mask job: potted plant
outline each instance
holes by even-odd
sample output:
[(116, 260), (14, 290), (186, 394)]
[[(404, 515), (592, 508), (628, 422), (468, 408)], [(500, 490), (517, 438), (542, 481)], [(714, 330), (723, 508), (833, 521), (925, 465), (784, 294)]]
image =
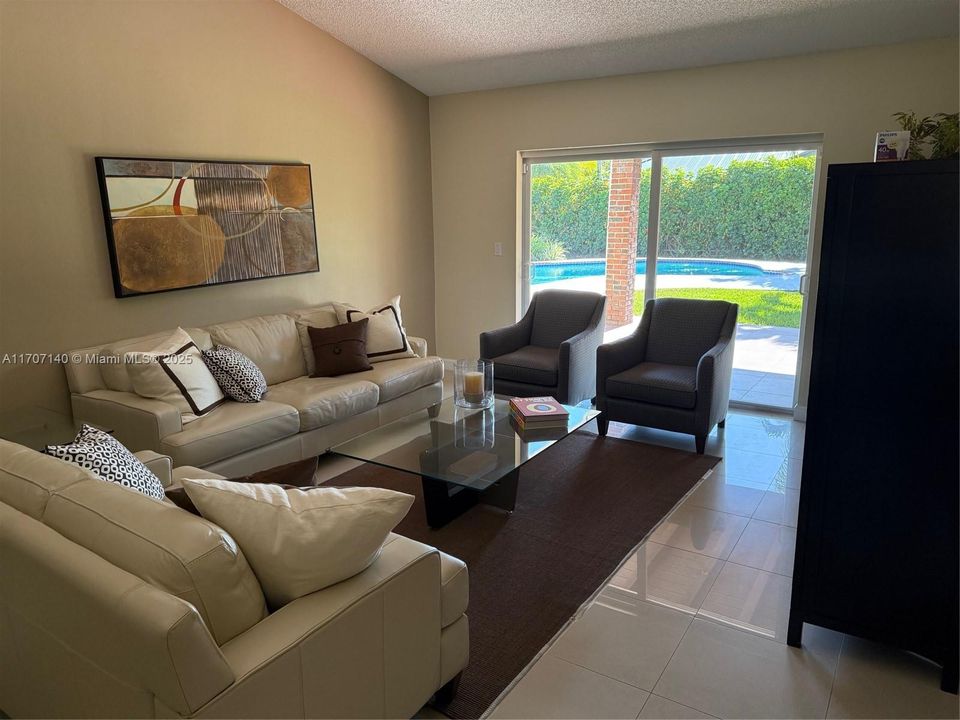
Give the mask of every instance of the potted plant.
[(947, 158), (957, 153), (960, 146), (960, 126), (958, 126), (958, 113), (938, 113), (931, 116), (919, 117), (914, 111), (894, 113), (893, 117), (897, 119), (902, 129), (911, 132), (907, 160)]

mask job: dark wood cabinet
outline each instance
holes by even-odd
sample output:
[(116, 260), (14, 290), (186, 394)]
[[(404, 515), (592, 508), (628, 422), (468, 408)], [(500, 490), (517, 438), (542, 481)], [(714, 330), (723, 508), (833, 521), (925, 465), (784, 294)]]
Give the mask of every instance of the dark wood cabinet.
[(795, 566), (788, 643), (799, 646), (804, 621), (914, 651), (944, 666), (942, 689), (957, 692), (960, 469), (958, 329), (960, 325), (960, 242), (958, 162), (951, 160), (829, 166), (819, 276)]

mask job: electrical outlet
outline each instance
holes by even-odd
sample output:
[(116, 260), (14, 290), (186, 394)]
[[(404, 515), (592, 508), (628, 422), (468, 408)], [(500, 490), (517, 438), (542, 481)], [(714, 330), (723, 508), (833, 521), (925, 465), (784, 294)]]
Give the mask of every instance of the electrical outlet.
[(494, 242), (494, 256), (503, 256), (503, 244), (500, 242)]

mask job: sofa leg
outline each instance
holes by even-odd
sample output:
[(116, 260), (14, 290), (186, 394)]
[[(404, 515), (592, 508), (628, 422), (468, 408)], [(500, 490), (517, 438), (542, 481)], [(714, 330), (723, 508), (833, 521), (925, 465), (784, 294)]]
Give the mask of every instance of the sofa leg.
[(434, 418), (438, 417), (442, 405), (438, 403), (427, 408), (429, 418)]
[(698, 454), (704, 454), (705, 450), (706, 436), (704, 435), (695, 435), (696, 450)]
[(449, 704), (453, 699), (458, 689), (462, 675), (461, 671), (437, 691), (434, 696), (433, 701), (438, 704), (443, 705)]
[(603, 437), (607, 436), (609, 420), (602, 414), (596, 418), (598, 432), (599, 436)]
[(726, 422), (726, 418), (724, 418), (724, 419), (718, 422), (718, 428), (722, 429), (725, 428)]

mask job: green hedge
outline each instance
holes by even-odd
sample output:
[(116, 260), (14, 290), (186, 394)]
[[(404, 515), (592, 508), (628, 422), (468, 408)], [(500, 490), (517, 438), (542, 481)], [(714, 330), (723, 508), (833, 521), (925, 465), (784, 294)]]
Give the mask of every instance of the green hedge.
[[(694, 173), (681, 169), (663, 169), (660, 226), (660, 255), (666, 257), (719, 257), (801, 261), (806, 258), (815, 159), (812, 155), (782, 159), (735, 161), (725, 168), (707, 166)], [(551, 247), (553, 255), (561, 245), (567, 258), (601, 257), (605, 255), (609, 160), (535, 165), (532, 180), (532, 228), (536, 246), (533, 259), (549, 259), (536, 257), (538, 247)], [(642, 171), (637, 252), (645, 255), (649, 197), (649, 169)]]
[(563, 246), (566, 258), (605, 257), (606, 231), (610, 161), (534, 164), (531, 188), (531, 200), (532, 260), (552, 260), (557, 258), (544, 254), (548, 247), (555, 253), (557, 245)]

